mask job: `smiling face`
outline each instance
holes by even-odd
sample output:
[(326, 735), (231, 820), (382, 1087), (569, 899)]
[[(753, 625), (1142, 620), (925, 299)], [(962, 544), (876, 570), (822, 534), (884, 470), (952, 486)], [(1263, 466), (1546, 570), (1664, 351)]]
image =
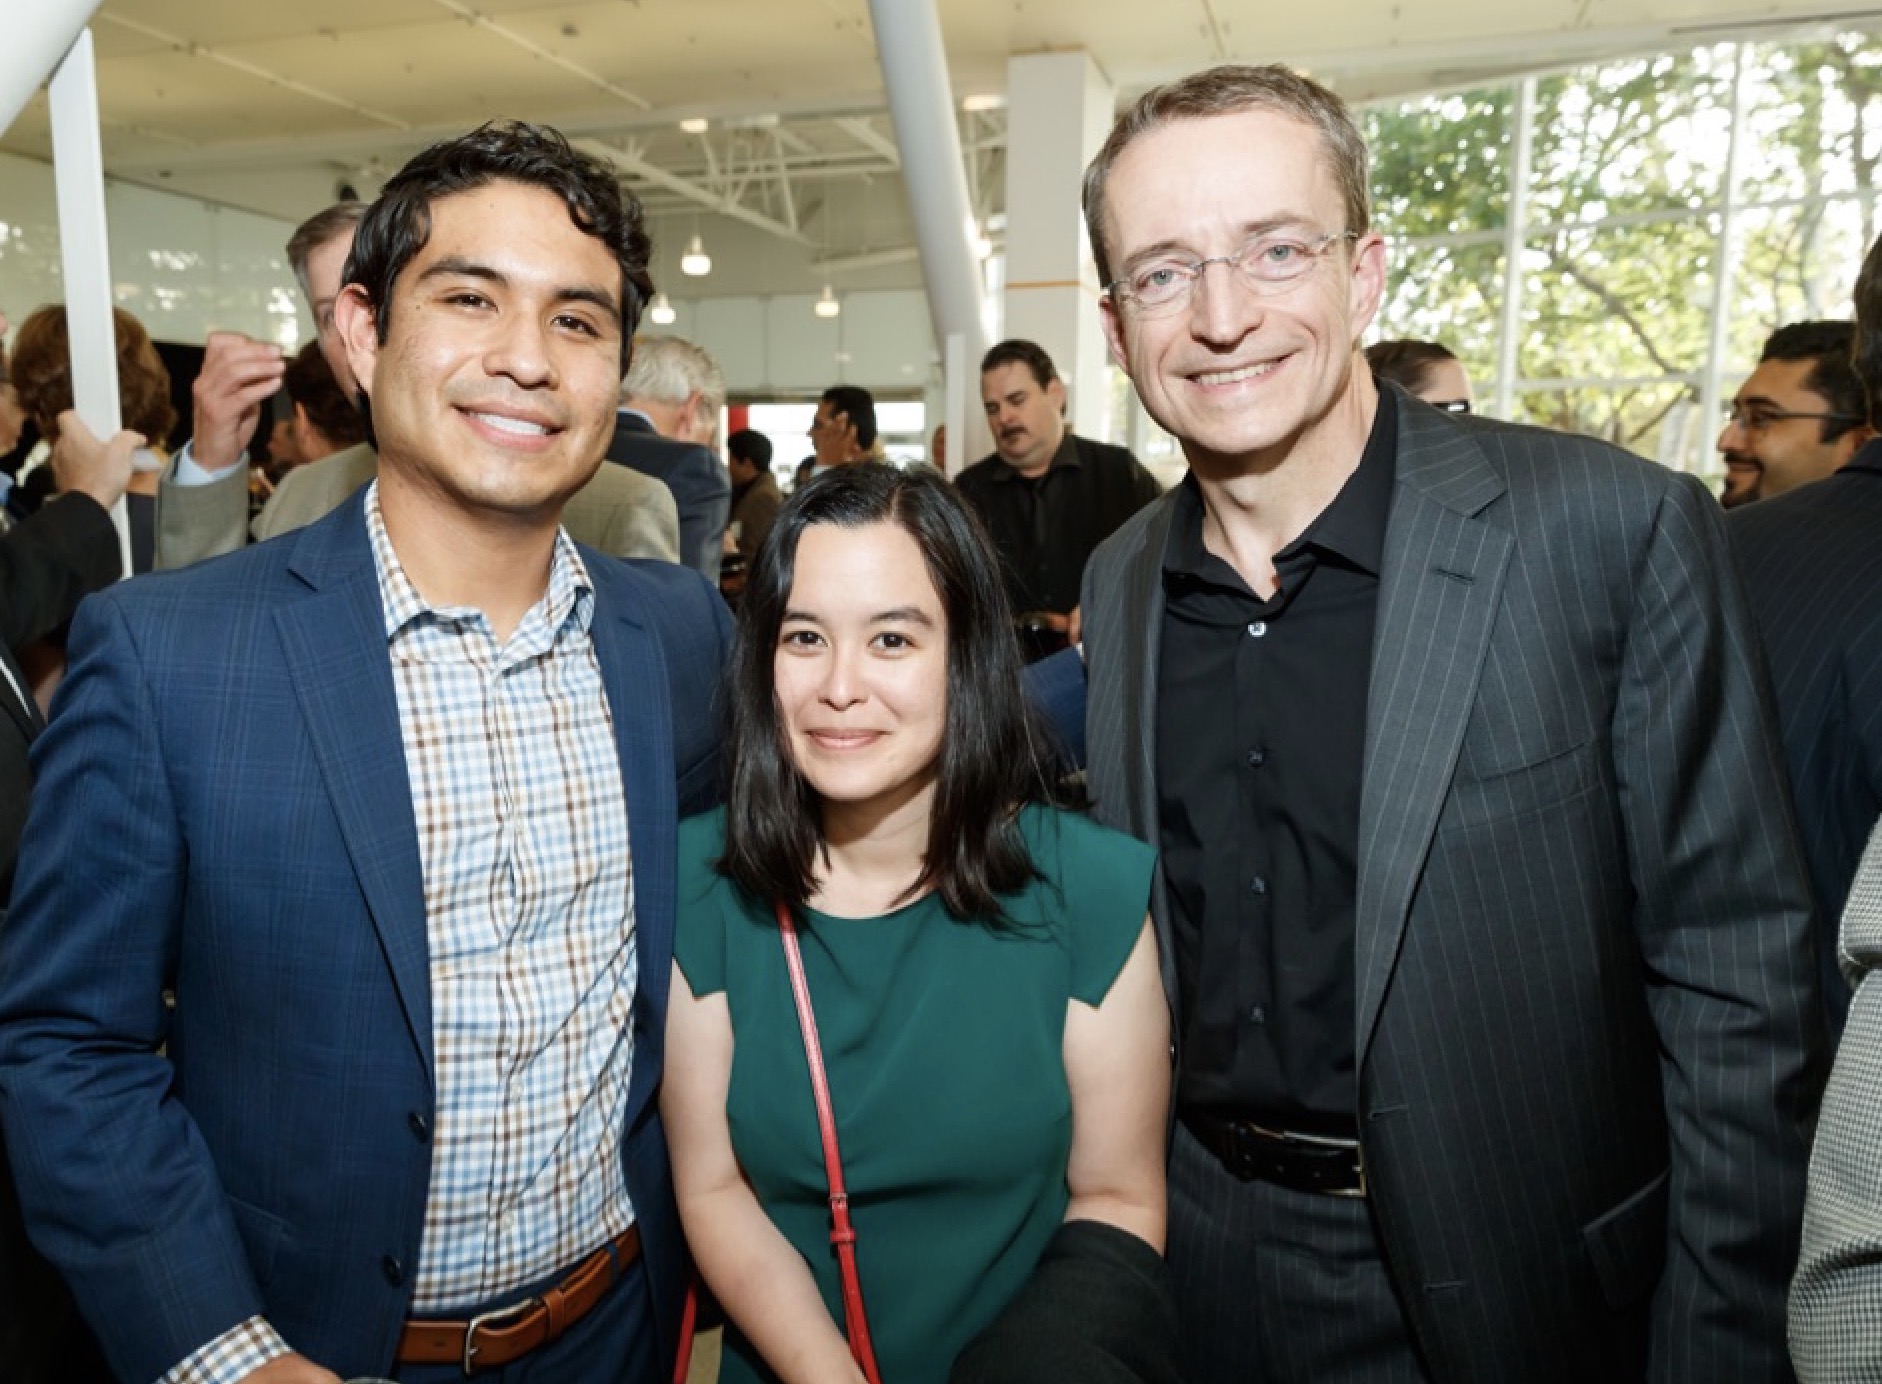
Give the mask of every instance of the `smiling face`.
[(381, 343), (362, 287), (350, 284), (339, 296), (335, 316), (354, 372), (368, 396), (379, 447), (382, 494), (397, 490), (477, 519), (512, 518), (536, 524), (556, 522), (563, 502), (592, 476), (612, 435), (620, 370), (622, 270), (607, 245), (575, 227), (562, 200), (544, 189), (512, 182), (497, 182), (432, 202), (429, 239), (398, 274), (386, 305), (387, 338)]
[(1830, 475), (1848, 461), (1867, 434), (1861, 429), (1844, 428), (1829, 442), (1822, 440), (1827, 421), (1812, 417), (1773, 418), (1759, 426), (1760, 415), (1769, 413), (1834, 414), (1834, 403), (1808, 385), (1816, 360), (1772, 360), (1761, 361), (1733, 399), (1734, 414), (1716, 439), (1727, 469), (1723, 500), (1727, 507), (1773, 496)]
[(774, 696), (791, 761), (831, 811), (833, 805), (879, 822), (913, 813), (925, 822), (931, 806), (946, 718), (948, 633), (943, 605), (915, 539), (897, 523), (877, 522), (856, 528), (816, 523), (804, 530), (796, 546), (792, 584), (773, 660)]
[[(1130, 376), (1151, 417), (1180, 440), (1191, 463), (1206, 475), (1232, 474), (1294, 455), (1336, 458), (1351, 466), (1370, 428), (1373, 387), (1356, 345), (1379, 305), (1384, 279), (1383, 242), (1371, 234), (1334, 245), (1304, 276), (1269, 296), (1256, 296), (1227, 264), (1208, 266), (1186, 303), (1167, 315), (1147, 317), (1106, 295), (1100, 309), (1113, 356)], [(1137, 138), (1119, 154), (1105, 186), (1103, 231), (1113, 273), (1123, 278), (1148, 259), (1171, 256), (1191, 261), (1235, 254), (1258, 233), (1290, 234), (1306, 241), (1348, 230), (1341, 193), (1315, 129), (1298, 120), (1266, 109), (1249, 109), (1225, 115), (1173, 121)]]

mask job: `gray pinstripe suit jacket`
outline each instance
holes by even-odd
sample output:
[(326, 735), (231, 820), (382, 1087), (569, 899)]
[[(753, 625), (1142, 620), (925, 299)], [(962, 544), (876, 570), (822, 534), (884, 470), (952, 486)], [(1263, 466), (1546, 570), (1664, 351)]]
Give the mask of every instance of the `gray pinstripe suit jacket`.
[[(1753, 1381), (1785, 1378), (1784, 1285), (1796, 1251), (1808, 1133), (1820, 1079), (1821, 1041), (1808, 893), (1791, 825), (1766, 690), (1714, 503), (1694, 481), (1587, 439), (1448, 416), (1401, 398), (1398, 478), (1384, 551), (1363, 772), (1356, 934), (1359, 1118), (1384, 1254), (1436, 1381)], [(1156, 841), (1155, 702), (1168, 498), (1140, 513), (1093, 556), (1084, 591), (1090, 783), (1100, 819)], [(1172, 997), (1166, 896), (1153, 898)]]

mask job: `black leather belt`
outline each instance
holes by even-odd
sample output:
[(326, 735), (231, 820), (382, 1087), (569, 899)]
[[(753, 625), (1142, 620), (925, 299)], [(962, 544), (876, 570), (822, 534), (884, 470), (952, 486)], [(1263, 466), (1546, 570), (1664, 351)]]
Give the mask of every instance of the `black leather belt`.
[(1361, 1198), (1367, 1196), (1367, 1181), (1361, 1147), (1356, 1139), (1311, 1135), (1268, 1128), (1250, 1121), (1226, 1119), (1201, 1112), (1185, 1112), (1179, 1117), (1192, 1134), (1231, 1174), (1244, 1181), (1260, 1180), (1303, 1192)]

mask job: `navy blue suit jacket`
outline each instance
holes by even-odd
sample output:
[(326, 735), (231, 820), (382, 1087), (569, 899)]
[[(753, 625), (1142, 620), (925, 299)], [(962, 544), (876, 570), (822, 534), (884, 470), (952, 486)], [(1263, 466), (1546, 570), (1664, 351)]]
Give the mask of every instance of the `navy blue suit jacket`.
[[(307, 530), (208, 563), (122, 585), (84, 603), (72, 628), (70, 670), (33, 756), (39, 782), (8, 927), (0, 938), (0, 1106), (33, 1239), (62, 1270), (121, 1376), (149, 1380), (247, 1316), (263, 1312), (293, 1347), (344, 1376), (389, 1373), (419, 1254), (436, 1099), (422, 871), (380, 600), (361, 505), (349, 504)], [(674, 919), (676, 817), (715, 798), (717, 736), (711, 712), (729, 633), (723, 602), (698, 576), (670, 563), (624, 563), (584, 551), (597, 594), (592, 634), (615, 724), (634, 862), (639, 983), (623, 1163), (642, 1233), (659, 1357), (671, 1361), (685, 1262), (657, 1105)]]
[(1871, 441), (1840, 471), (1811, 484), (1727, 513), (1726, 526), (1768, 658), (1799, 827), (1823, 933), (1822, 958), (1825, 1000), (1833, 1026), (1839, 1033), (1850, 1003), (1850, 991), (1837, 966), (1838, 928), (1855, 873), (1882, 806), (1882, 442)]
[(716, 583), (720, 572), (723, 540), (730, 516), (731, 490), (728, 470), (708, 447), (661, 436), (643, 416), (629, 409), (616, 413), (616, 430), (606, 454), (608, 460), (664, 482), (672, 492), (678, 509), (680, 560)]

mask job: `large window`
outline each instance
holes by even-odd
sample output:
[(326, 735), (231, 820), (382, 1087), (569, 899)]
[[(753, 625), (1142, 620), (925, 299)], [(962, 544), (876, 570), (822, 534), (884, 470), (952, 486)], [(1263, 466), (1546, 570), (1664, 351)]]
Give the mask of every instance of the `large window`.
[(1593, 67), (1504, 89), (1428, 98), (1363, 114), (1375, 161), (1376, 221), (1394, 245), (1394, 279), (1376, 334), (1443, 339), (1465, 359), (1491, 412), (1600, 436), (1683, 469), (1716, 475), (1717, 408), (1752, 366), (1767, 334), (1788, 321), (1849, 315), (1851, 285), (1874, 226), (1872, 199), (1882, 147), (1882, 44), (1868, 34), (1808, 45), (1722, 45)]

